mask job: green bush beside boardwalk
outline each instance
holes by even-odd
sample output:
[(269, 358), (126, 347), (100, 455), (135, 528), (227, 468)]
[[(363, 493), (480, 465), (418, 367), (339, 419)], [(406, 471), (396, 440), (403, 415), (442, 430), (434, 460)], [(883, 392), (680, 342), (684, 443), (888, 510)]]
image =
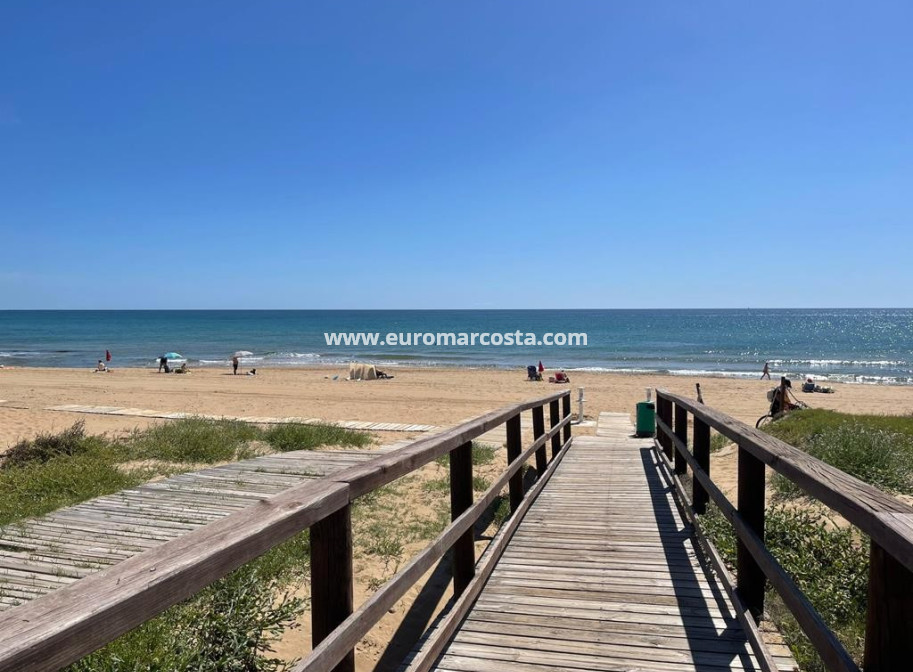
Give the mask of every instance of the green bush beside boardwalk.
[[(806, 498), (804, 492), (778, 473), (772, 479), (774, 499), (766, 514), (766, 542), (772, 553), (793, 578), (857, 662), (861, 665), (864, 643), (869, 558), (868, 539), (854, 528), (835, 523), (829, 510)], [(767, 432), (839, 469), (892, 494), (913, 495), (913, 417), (852, 415), (817, 409), (796, 411), (762, 428)], [(766, 613), (779, 626), (801, 669), (807, 672), (823, 672), (825, 667), (789, 612), (774, 592), (768, 590)], [(729, 524), (715, 506), (700, 520), (730, 566), (735, 566), (736, 550), (735, 537)]]

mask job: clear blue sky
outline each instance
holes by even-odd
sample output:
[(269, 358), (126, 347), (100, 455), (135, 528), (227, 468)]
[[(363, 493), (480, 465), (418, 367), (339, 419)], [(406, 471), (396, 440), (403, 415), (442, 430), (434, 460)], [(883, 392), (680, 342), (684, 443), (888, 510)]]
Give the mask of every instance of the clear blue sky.
[(913, 272), (913, 4), (840, 2), (405, 2), (33, 2), (9, 0), (0, 13), (0, 308), (410, 308), (910, 306)]

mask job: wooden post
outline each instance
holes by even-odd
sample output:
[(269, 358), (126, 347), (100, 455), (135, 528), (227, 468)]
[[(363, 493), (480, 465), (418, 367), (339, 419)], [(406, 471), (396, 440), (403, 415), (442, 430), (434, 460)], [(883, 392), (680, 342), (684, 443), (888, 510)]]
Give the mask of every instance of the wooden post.
[[(687, 440), (688, 436), (687, 431), (688, 417), (687, 410), (682, 406), (675, 404), (675, 425), (674, 429), (675, 435), (680, 441), (687, 446)], [(673, 444), (674, 454), (674, 472), (679, 475), (687, 473), (687, 463), (684, 456)]]
[[(351, 515), (350, 505), (346, 505), (313, 525), (310, 529), (311, 567), (312, 646), (315, 647), (328, 636), (353, 612), (353, 569)], [(355, 672), (355, 657), (353, 649), (342, 659), (332, 672)]]
[[(508, 464), (513, 463), (520, 455), (522, 451), (521, 424), (520, 414), (518, 413), (506, 421), (507, 451), (507, 456)], [(519, 507), (523, 498), (523, 470), (521, 469), (509, 479), (509, 495), (511, 512), (515, 512)]]
[[(544, 410), (542, 406), (537, 406), (532, 409), (533, 431), (534, 439), (538, 439), (545, 434), (544, 414)], [(537, 479), (540, 478), (546, 469), (548, 462), (546, 448), (544, 445), (536, 451), (536, 461)]]
[[(455, 520), (473, 504), (473, 496), (472, 443), (468, 442), (452, 450), (450, 456), (451, 520)], [(454, 592), (457, 597), (461, 595), (472, 579), (475, 572), (474, 539), (474, 530), (471, 526), (454, 544), (452, 549)]]
[[(755, 531), (763, 542), (765, 522), (765, 464), (740, 446), (738, 450), (738, 512), (746, 524)], [(737, 585), (742, 601), (758, 623), (763, 616), (766, 577), (740, 539), (737, 543)]]
[(863, 668), (865, 672), (898, 672), (909, 669), (913, 663), (913, 574), (875, 542), (870, 542), (870, 562), (867, 619)]
[[(554, 428), (559, 424), (560, 420), (559, 413), (560, 413), (559, 402), (557, 399), (549, 403), (550, 428)], [(560, 451), (562, 442), (561, 441), (561, 431), (556, 431), (551, 438), (551, 446), (552, 460)]]
[[(672, 402), (665, 398), (657, 398), (658, 410), (661, 418), (670, 429), (673, 427), (672, 412)], [(671, 438), (664, 433), (666, 432), (661, 432), (661, 444), (664, 450), (665, 455), (669, 460), (673, 460), (673, 448)]]
[[(693, 419), (693, 440), (692, 449), (695, 459), (700, 467), (709, 475), (710, 471), (710, 426), (696, 416)], [(692, 503), (694, 512), (698, 514), (704, 514), (709, 497), (707, 492), (699, 482), (697, 478), (692, 478)]]
[[(571, 417), (571, 400), (570, 391), (568, 391), (562, 399), (563, 413), (563, 419)], [(565, 426), (563, 430), (564, 435), (563, 438), (564, 443), (567, 443), (571, 437), (571, 422), (569, 421)]]

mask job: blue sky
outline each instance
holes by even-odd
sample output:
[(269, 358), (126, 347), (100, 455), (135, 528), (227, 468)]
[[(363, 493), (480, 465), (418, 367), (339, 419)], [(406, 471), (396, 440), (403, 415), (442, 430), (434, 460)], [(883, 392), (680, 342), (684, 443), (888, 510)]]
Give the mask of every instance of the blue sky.
[(6, 2), (0, 19), (0, 308), (413, 308), (909, 306), (913, 276), (913, 3), (775, 2), (423, 2)]

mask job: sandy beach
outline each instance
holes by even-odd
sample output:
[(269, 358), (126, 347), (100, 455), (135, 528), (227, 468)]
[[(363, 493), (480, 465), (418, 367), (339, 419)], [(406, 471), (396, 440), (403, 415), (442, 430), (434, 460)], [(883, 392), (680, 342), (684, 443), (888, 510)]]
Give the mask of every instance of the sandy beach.
[[(450, 425), (505, 404), (553, 392), (555, 384), (528, 382), (523, 371), (488, 369), (396, 368), (393, 381), (346, 382), (343, 367), (261, 370), (257, 376), (231, 375), (230, 369), (196, 369), (189, 375), (160, 374), (152, 369), (118, 369), (103, 375), (82, 369), (0, 368), (0, 451), (20, 439), (64, 428), (83, 418), (89, 432), (118, 432), (148, 425), (152, 421), (144, 418), (91, 415), (45, 410), (52, 406), (74, 404), (152, 409), (161, 411), (252, 416), (306, 416), (335, 421), (352, 420)], [(645, 398), (645, 388), (663, 388), (692, 397), (699, 381), (706, 403), (750, 424), (768, 408), (765, 393), (774, 384), (768, 381), (722, 378), (573, 372), (571, 376), (575, 412), (578, 386), (585, 389), (585, 415), (594, 418), (602, 411), (633, 412), (636, 402)], [(913, 413), (913, 386), (890, 386), (835, 384), (835, 394), (797, 394), (811, 406), (849, 412), (898, 415)]]

